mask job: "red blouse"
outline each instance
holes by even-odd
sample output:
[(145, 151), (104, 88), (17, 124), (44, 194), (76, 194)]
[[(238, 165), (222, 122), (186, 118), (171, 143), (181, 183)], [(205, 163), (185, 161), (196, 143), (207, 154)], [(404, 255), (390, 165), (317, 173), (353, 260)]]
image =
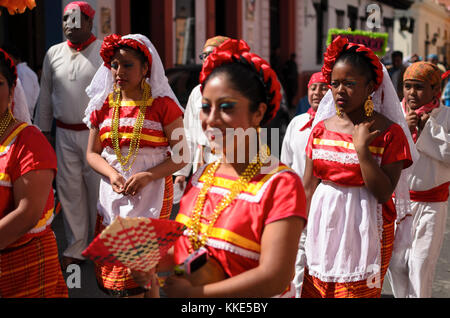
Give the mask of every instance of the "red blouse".
[[(327, 180), (343, 186), (363, 186), (364, 182), (357, 155), (353, 142), (352, 135), (348, 134), (331, 131), (326, 129), (324, 121), (322, 121), (313, 128), (306, 149), (307, 156), (314, 161), (313, 173), (316, 177), (322, 180)], [(381, 166), (396, 162), (403, 161), (404, 163), (403, 170), (412, 165), (412, 160), (407, 139), (401, 127), (397, 124), (392, 124), (387, 130), (380, 135), (370, 144), (369, 149), (373, 156)]]
[[(31, 171), (51, 169), (56, 173), (57, 169), (57, 164), (55, 152), (41, 132), (36, 127), (25, 124), (20, 125), (15, 129), (4, 139), (0, 145), (0, 218), (2, 218), (15, 209), (13, 190), (14, 182), (22, 176)], [(22, 245), (32, 237), (40, 235), (50, 228), (51, 221), (53, 220), (54, 204), (54, 200), (53, 191), (50, 191), (44, 210), (40, 219), (34, 228), (9, 247)]]
[[(146, 113), (140, 141), (140, 147), (167, 147), (169, 144), (169, 140), (164, 132), (164, 127), (170, 124), (178, 118), (184, 115), (176, 103), (168, 97), (161, 97), (146, 101), (147, 105)], [(119, 143), (121, 147), (129, 145), (131, 140), (135, 121), (139, 113), (139, 107), (144, 101), (122, 101), (120, 107)], [(112, 106), (112, 98), (113, 94), (110, 94), (101, 109), (93, 112), (90, 118), (92, 126), (98, 129), (103, 148), (108, 146), (112, 148), (111, 131), (112, 121), (114, 110)]]
[[(297, 216), (306, 220), (306, 201), (302, 183), (300, 177), (287, 167), (281, 164), (272, 172), (268, 174), (260, 174), (253, 178), (246, 190), (239, 195), (219, 216), (209, 237), (206, 247), (211, 255), (220, 263), (228, 276), (234, 276), (258, 266), (261, 240), (265, 226), (273, 222), (293, 216)], [(180, 223), (187, 225), (195, 206), (198, 195), (205, 178), (204, 173), (208, 168), (203, 167), (193, 176), (186, 189), (180, 204), (180, 211), (176, 219)], [(206, 195), (202, 221), (205, 227), (208, 223), (205, 218), (209, 219), (215, 207), (231, 188), (232, 184), (237, 180), (224, 175), (216, 174), (214, 184)], [(187, 236), (182, 236), (175, 244), (175, 263), (182, 264), (189, 255), (190, 242)]]

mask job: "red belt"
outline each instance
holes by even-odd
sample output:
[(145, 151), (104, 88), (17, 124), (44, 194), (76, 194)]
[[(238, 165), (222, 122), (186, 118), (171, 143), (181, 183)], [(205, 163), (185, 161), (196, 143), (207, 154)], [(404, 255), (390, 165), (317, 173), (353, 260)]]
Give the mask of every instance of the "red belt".
[(448, 182), (432, 189), (424, 191), (410, 191), (410, 195), (411, 201), (420, 202), (445, 202), (448, 200), (449, 196), (449, 190), (450, 182)]
[(57, 127), (69, 130), (78, 131), (82, 131), (89, 130), (89, 129), (84, 123), (80, 124), (67, 124), (62, 122), (58, 120), (56, 120), (56, 125)]

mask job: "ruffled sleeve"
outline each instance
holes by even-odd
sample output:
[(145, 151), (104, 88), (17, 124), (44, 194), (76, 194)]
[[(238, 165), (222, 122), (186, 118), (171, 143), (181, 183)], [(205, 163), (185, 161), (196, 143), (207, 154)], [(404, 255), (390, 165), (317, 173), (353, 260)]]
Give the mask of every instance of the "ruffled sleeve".
[(41, 170), (52, 169), (56, 174), (57, 168), (57, 162), (55, 152), (43, 134), (34, 126), (29, 126), (22, 131), (18, 136), (13, 148), (12, 158), (16, 158), (16, 160), (12, 160), (9, 171), (10, 171), (11, 179), (13, 183), (19, 178), (29, 172), (35, 170)]
[(269, 224), (279, 220), (294, 216), (302, 218), (306, 221), (307, 220), (306, 209), (306, 198), (302, 182), (299, 176), (293, 172), (283, 172), (275, 176), (264, 195), (263, 202), (264, 212), (266, 216), (264, 224)]
[(160, 97), (155, 99), (152, 106), (159, 117), (159, 121), (164, 127), (172, 123), (177, 119), (183, 116), (183, 113), (180, 108), (171, 98), (167, 97)]
[(386, 134), (384, 138), (385, 144), (381, 165), (385, 165), (401, 161), (404, 161), (404, 165), (403, 169), (410, 167), (413, 163), (409, 146), (407, 139), (401, 127), (394, 123)]

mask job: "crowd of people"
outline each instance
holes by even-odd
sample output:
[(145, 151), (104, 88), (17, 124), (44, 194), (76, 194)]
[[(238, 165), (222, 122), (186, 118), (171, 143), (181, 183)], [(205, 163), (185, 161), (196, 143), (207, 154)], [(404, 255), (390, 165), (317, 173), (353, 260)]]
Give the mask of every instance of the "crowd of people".
[[(187, 229), (156, 267), (147, 273), (120, 266), (95, 263), (97, 284), (102, 291), (113, 297), (158, 297), (161, 287), (168, 297), (209, 297), (380, 298), (385, 276), (389, 280), (396, 298), (431, 297), (434, 273), (444, 238), (450, 186), (450, 108), (446, 107), (444, 84), (450, 75), (433, 62), (415, 61), (406, 66), (401, 63), (402, 56), (394, 51), (392, 67), (386, 67), (370, 49), (338, 36), (326, 49), (322, 69), (310, 77), (307, 99), (311, 108), (292, 119), (285, 134), (279, 160), (268, 148), (265, 129), (276, 116), (282, 99), (282, 86), (275, 71), (268, 62), (253, 52), (244, 40), (218, 36), (206, 41), (201, 57), (203, 63), (198, 85), (192, 92), (185, 110), (179, 103), (169, 84), (157, 50), (146, 36), (140, 34), (110, 35), (100, 41), (91, 33), (95, 12), (87, 2), (77, 1), (68, 4), (63, 13), (63, 30), (67, 40), (50, 48), (46, 54), (38, 89), (23, 83), (19, 73), (21, 63), (12, 49), (0, 49), (0, 229), (0, 297), (68, 297), (68, 290), (62, 275), (67, 266), (84, 262), (83, 252), (92, 240), (118, 217), (170, 219), (174, 196), (181, 198), (175, 220)], [(55, 215), (55, 193), (60, 203), (68, 246), (60, 259), (51, 225)], [(80, 25), (71, 24), (72, 13), (80, 10)]]

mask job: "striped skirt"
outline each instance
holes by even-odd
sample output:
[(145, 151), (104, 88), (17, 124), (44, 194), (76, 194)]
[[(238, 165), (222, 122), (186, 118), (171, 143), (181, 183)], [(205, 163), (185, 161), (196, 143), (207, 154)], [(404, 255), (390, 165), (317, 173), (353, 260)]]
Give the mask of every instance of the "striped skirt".
[(392, 222), (387, 223), (385, 219), (383, 226), (383, 231), (381, 249), (381, 255), (382, 259), (380, 275), (369, 281), (366, 280), (362, 281), (347, 283), (340, 283), (324, 282), (310, 275), (307, 268), (305, 268), (301, 298), (380, 298), (385, 275), (389, 266), (390, 260), (392, 255), (394, 238), (394, 223)]
[[(98, 286), (102, 291), (111, 296), (118, 297), (132, 297), (144, 293), (145, 289), (141, 288), (132, 278), (128, 273), (128, 268), (118, 266), (102, 265), (95, 263), (95, 270)], [(172, 176), (167, 176), (165, 182), (164, 199), (160, 215), (160, 219), (169, 219), (172, 210), (173, 200), (173, 183)], [(103, 218), (98, 214), (95, 232), (95, 237), (101, 233), (106, 228), (103, 224)]]
[(0, 251), (0, 297), (11, 298), (68, 298), (68, 289), (64, 280), (58, 257), (58, 252), (56, 240), (53, 231), (49, 230), (42, 235), (34, 238), (24, 245), (17, 247)]

